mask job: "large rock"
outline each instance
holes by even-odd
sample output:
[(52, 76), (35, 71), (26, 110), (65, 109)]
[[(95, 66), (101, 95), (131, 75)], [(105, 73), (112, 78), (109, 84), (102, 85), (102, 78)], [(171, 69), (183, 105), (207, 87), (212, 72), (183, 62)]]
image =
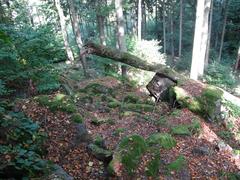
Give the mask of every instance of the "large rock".
[(76, 132), (75, 143), (76, 145), (84, 142), (90, 142), (92, 141), (91, 137), (88, 132), (85, 125), (82, 123), (81, 124), (77, 124), (76, 127)]
[(171, 78), (166, 76), (166, 75), (160, 73), (156, 73), (154, 77), (152, 79), (147, 85), (146, 87), (148, 90), (150, 94), (150, 96), (152, 96), (154, 97), (156, 101), (163, 100), (167, 100), (169, 96), (169, 91), (172, 86), (176, 85), (176, 82), (171, 79)]
[(51, 180), (73, 180), (74, 178), (65, 172), (62, 167), (58, 165), (54, 165), (53, 167), (53, 171), (52, 172), (46, 179)]

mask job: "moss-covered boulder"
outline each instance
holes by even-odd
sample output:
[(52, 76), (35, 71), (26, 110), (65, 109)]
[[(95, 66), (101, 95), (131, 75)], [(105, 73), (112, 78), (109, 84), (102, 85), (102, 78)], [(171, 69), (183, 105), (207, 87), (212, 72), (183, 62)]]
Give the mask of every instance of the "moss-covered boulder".
[(73, 122), (78, 123), (83, 123), (84, 121), (83, 117), (78, 113), (74, 113), (73, 115), (72, 113), (71, 119)]
[(149, 146), (158, 145), (165, 149), (170, 149), (176, 146), (176, 144), (177, 144), (175, 139), (170, 134), (166, 133), (155, 133), (151, 135), (146, 139), (148, 140), (146, 140)]
[(108, 168), (110, 172), (111, 173), (116, 175), (121, 174), (121, 167), (122, 167), (131, 175), (133, 174), (139, 163), (140, 159), (142, 155), (147, 149), (147, 145), (143, 137), (138, 135), (132, 135), (127, 137), (126, 137), (121, 140), (116, 151), (114, 152), (113, 159), (110, 163)]
[(94, 144), (90, 144), (89, 143), (88, 148), (93, 155), (98, 159), (105, 162), (110, 162), (112, 158), (112, 152), (103, 148), (98, 146), (99, 145)]
[(193, 95), (186, 90), (178, 86), (174, 86), (176, 87), (173, 87), (171, 91), (172, 91), (171, 96), (174, 96), (174, 98), (182, 107), (186, 107), (193, 112), (197, 113), (204, 117), (204, 118), (208, 118), (209, 120), (213, 120), (218, 119), (221, 115), (221, 108), (223, 104), (223, 91), (215, 87), (211, 86), (209, 86), (205, 87), (199, 95)]

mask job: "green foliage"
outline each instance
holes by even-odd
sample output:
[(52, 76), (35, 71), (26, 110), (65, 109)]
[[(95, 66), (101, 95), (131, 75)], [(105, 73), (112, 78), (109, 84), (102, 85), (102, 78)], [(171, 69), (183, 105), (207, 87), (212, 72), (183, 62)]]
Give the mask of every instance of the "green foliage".
[(167, 165), (167, 169), (170, 171), (178, 171), (185, 167), (187, 162), (186, 161), (185, 157), (181, 155), (175, 160), (176, 161), (170, 163), (170, 164)]
[(171, 116), (176, 117), (180, 116), (181, 112), (181, 110), (179, 109), (174, 109), (176, 110), (172, 111)]
[[(0, 169), (0, 175), (8, 170), (9, 168), (12, 169), (12, 172), (18, 171), (20, 172), (22, 176), (32, 177), (39, 176), (39, 173), (45, 172), (49, 167), (49, 162), (40, 158), (44, 153), (43, 144), (47, 135), (41, 131), (39, 125), (35, 123), (30, 119), (25, 117), (22, 113), (16, 113), (10, 112), (4, 115), (0, 122), (0, 129), (2, 133), (3, 131), (4, 136), (1, 136), (3, 142), (6, 142), (0, 146), (0, 158), (2, 163)], [(16, 174), (12, 173), (12, 178)], [(9, 160), (4, 158), (9, 157)]]
[(106, 94), (112, 94), (113, 90), (112, 89), (105, 86), (101, 84), (96, 83), (92, 83), (88, 85), (85, 88), (80, 90), (80, 92), (83, 92), (88, 93), (93, 95)]
[(94, 144), (100, 147), (103, 145), (104, 141), (103, 137), (102, 137), (99, 135), (97, 135), (94, 140)]
[(134, 94), (132, 93), (127, 94), (124, 98), (123, 101), (123, 102), (128, 103), (138, 103), (140, 98)]
[(147, 139), (147, 141), (148, 145), (152, 146), (153, 145), (159, 145), (163, 148), (166, 149), (170, 149), (176, 146), (176, 141), (170, 134), (166, 133), (157, 133), (150, 135)]
[(49, 107), (50, 110), (53, 111), (53, 112), (58, 110), (61, 111), (69, 113), (74, 113), (78, 110), (77, 109), (71, 97), (67, 96), (63, 94), (56, 94), (55, 97), (51, 98), (46, 95), (41, 95), (37, 97), (35, 97), (35, 99), (40, 105)]
[(217, 133), (219, 137), (220, 136), (222, 139), (229, 140), (233, 137), (233, 134), (229, 131), (221, 131)]
[(140, 104), (126, 103), (128, 104), (123, 104), (122, 108), (128, 110), (128, 111), (141, 112), (152, 112), (154, 108), (154, 106), (146, 104)]
[(192, 135), (193, 134), (198, 134), (199, 133), (201, 129), (201, 125), (199, 120), (197, 119), (193, 119), (192, 123), (188, 126), (188, 128)]
[(75, 113), (71, 116), (71, 120), (76, 123), (83, 123), (83, 121), (84, 121), (82, 116), (78, 113)]
[(240, 107), (236, 105), (229, 101), (225, 101), (227, 102), (224, 102), (224, 105), (228, 107), (230, 109), (231, 113), (233, 116), (233, 117), (237, 117), (235, 118), (240, 117)]
[(162, 116), (159, 120), (155, 121), (155, 123), (156, 125), (165, 126), (167, 122), (167, 118), (164, 116)]
[(147, 144), (145, 142), (144, 138), (138, 135), (132, 135), (122, 139), (119, 145), (121, 157), (121, 161), (128, 172), (129, 174), (133, 174), (139, 162), (141, 155), (145, 152), (147, 148)]
[(91, 123), (97, 126), (101, 125), (102, 124), (107, 122), (107, 120), (105, 119), (98, 118), (94, 117), (93, 119), (92, 117)]
[(218, 63), (214, 63), (209, 65), (205, 75), (204, 77), (209, 84), (216, 85), (220, 87), (228, 89), (228, 88), (231, 89), (236, 85), (236, 79), (232, 71), (232, 68), (226, 65), (223, 65)]

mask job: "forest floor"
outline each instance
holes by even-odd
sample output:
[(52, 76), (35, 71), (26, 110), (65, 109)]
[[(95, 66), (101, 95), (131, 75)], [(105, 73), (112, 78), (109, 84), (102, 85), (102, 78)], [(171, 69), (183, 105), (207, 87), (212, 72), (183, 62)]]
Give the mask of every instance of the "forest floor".
[[(76, 97), (75, 104), (78, 112), (84, 119), (83, 123), (87, 130), (91, 140), (76, 143), (78, 131), (76, 123), (72, 121), (72, 114), (60, 111), (52, 111), (51, 108), (42, 105), (34, 98), (19, 101), (18, 105), (26, 115), (40, 124), (42, 129), (48, 134), (48, 139), (46, 144), (47, 152), (46, 159), (50, 160), (59, 165), (70, 175), (76, 179), (156, 179), (221, 179), (238, 178), (234, 174), (240, 172), (240, 160), (239, 156), (240, 142), (233, 138), (227, 128), (220, 123), (213, 123), (207, 122), (199, 116), (186, 109), (177, 109), (171, 108), (168, 104), (161, 102), (155, 106), (146, 93), (137, 88), (124, 84), (113, 78), (107, 77), (83, 82), (78, 85), (83, 89), (87, 87), (91, 84), (100, 84), (109, 89), (114, 90), (110, 93), (101, 88), (98, 92), (88, 88), (88, 91), (79, 91)], [(168, 134), (177, 142), (171, 148), (164, 148), (164, 146), (157, 146), (157, 153), (149, 148), (145, 151), (139, 157), (134, 159), (135, 166), (130, 174), (121, 160), (115, 170), (115, 175), (110, 175), (107, 169), (107, 165), (105, 161), (100, 160), (89, 151), (89, 143), (96, 142), (96, 139), (101, 139), (104, 144), (104, 149), (114, 153), (119, 150), (119, 144), (123, 138), (136, 134), (140, 135), (147, 143), (150, 136), (153, 134)], [(122, 104), (115, 106), (113, 102), (109, 103), (108, 97), (113, 98)], [(48, 96), (50, 99), (60, 93), (57, 92)], [(124, 106), (123, 104), (131, 103), (131, 106)], [(135, 106), (132, 104), (142, 104), (143, 106)]]

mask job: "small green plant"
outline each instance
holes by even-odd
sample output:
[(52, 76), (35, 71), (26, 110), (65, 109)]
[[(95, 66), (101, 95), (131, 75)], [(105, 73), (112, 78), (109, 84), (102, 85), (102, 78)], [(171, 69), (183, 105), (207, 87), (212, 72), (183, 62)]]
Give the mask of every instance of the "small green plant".
[(225, 106), (227, 106), (230, 110), (233, 116), (233, 117), (237, 117), (235, 118), (240, 117), (240, 107), (234, 104), (229, 101), (227, 101), (223, 104), (225, 104)]
[(94, 117), (93, 119), (92, 117), (91, 123), (97, 126), (98, 126), (107, 122), (107, 120), (105, 119), (101, 119)]
[(161, 126), (165, 126), (167, 124), (167, 120), (166, 116), (162, 116), (159, 120), (155, 121), (155, 124)]
[(192, 123), (188, 126), (188, 128), (192, 135), (195, 134), (196, 134), (200, 133), (201, 129), (201, 125), (199, 120), (197, 119), (193, 119)]
[(139, 101), (139, 97), (134, 94), (130, 93), (128, 94), (124, 97), (123, 102), (128, 103), (138, 103)]
[(110, 125), (114, 125), (115, 124), (115, 120), (113, 119), (108, 119), (107, 118), (106, 123)]
[(104, 143), (104, 140), (102, 136), (98, 135), (97, 135), (94, 140), (94, 144), (100, 147), (102, 147)]
[(83, 123), (83, 121), (84, 121), (82, 116), (78, 113), (75, 113), (71, 116), (71, 120), (76, 123)]
[(114, 137), (115, 136), (119, 136), (120, 134), (125, 132), (127, 130), (124, 128), (119, 128), (117, 129), (113, 132)]
[(176, 146), (176, 141), (170, 134), (166, 133), (156, 133), (151, 135), (147, 138), (147, 142), (149, 146), (156, 145), (160, 145), (162, 148), (166, 149), (170, 149)]
[(186, 161), (185, 157), (181, 155), (179, 156), (178, 156), (176, 160), (167, 165), (167, 169), (170, 171), (178, 171), (185, 167), (187, 162)]

